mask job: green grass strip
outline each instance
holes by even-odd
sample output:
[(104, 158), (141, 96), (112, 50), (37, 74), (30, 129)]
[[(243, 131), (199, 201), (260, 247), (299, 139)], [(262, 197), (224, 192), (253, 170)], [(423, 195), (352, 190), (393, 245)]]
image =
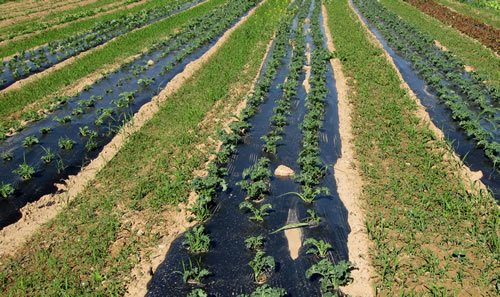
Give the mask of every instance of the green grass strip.
[(488, 75), (490, 81), (500, 85), (500, 60), (491, 50), (486, 48), (478, 42), (462, 34), (457, 30), (443, 23), (436, 19), (425, 14), (418, 9), (400, 0), (380, 0), (381, 3), (392, 12), (400, 16), (407, 21), (415, 25), (425, 32), (429, 34), (450, 50), (452, 51), (464, 60), (466, 65), (474, 67), (477, 71)]
[[(198, 149), (201, 144), (209, 142), (206, 135), (215, 135), (213, 126), (204, 127), (199, 125), (211, 109), (217, 106), (217, 114), (222, 114), (225, 107), (240, 101), (242, 96), (233, 96), (236, 90), (247, 92), (257, 72), (276, 24), (290, 0), (268, 0), (240, 27), (234, 32), (226, 42), (190, 80), (175, 94), (170, 96), (151, 121), (138, 132), (132, 135), (122, 149), (87, 187), (85, 191), (51, 222), (43, 226), (34, 238), (14, 257), (2, 259), (0, 269), (0, 296), (123, 296), (125, 281), (130, 278), (130, 272), (142, 250), (158, 249), (158, 240), (170, 232), (172, 213), (160, 213), (170, 205), (174, 205), (172, 210), (187, 197), (193, 170), (200, 167), (208, 157)], [(137, 236), (138, 227), (145, 233)]]
[(208, 11), (227, 0), (212, 0), (208, 2), (153, 24), (149, 26), (121, 36), (109, 42), (103, 47), (77, 59), (72, 63), (64, 67), (31, 82), (25, 85), (20, 89), (0, 94), (0, 124), (6, 123), (6, 117), (13, 113), (18, 112), (31, 103), (40, 101), (47, 96), (66, 86), (70, 85), (77, 80), (98, 70), (103, 68), (106, 64), (112, 65), (128, 57), (138, 53), (148, 44), (160, 36), (164, 36), (170, 33), (176, 28), (186, 23), (192, 18)]
[(461, 3), (456, 1), (450, 0), (433, 0), (452, 9), (462, 14), (472, 17), (496, 28), (500, 28), (500, 10), (496, 10), (491, 8), (485, 7), (474, 7), (465, 3)]
[(467, 292), (473, 296), (493, 296), (497, 294), (500, 256), (499, 209), (495, 201), (490, 195), (476, 191), (469, 192), (456, 174), (461, 171), (449, 156), (449, 146), (444, 140), (437, 140), (431, 130), (416, 115), (417, 105), (403, 88), (395, 70), (386, 59), (381, 49), (368, 41), (368, 34), (345, 0), (328, 1), (329, 24), (336, 49), (336, 56), (340, 59), (344, 72), (349, 79), (349, 99), (353, 105), (352, 122), (356, 158), (365, 183), (361, 198), (365, 204), (366, 224), (369, 236), (374, 245), (371, 255), (372, 264), (378, 273), (375, 283), (378, 296), (456, 296), (460, 292)]
[(60, 28), (52, 28), (26, 38), (12, 41), (0, 46), (0, 58), (6, 57), (17, 53), (26, 50), (45, 44), (52, 41), (63, 39), (76, 33), (91, 29), (95, 24), (97, 22), (111, 21), (124, 15), (135, 13), (141, 10), (161, 5), (165, 5), (167, 3), (172, 2), (172, 0), (153, 0), (155, 1), (150, 1), (132, 8), (118, 11), (100, 16), (95, 18), (91, 18), (80, 21), (76, 21)]

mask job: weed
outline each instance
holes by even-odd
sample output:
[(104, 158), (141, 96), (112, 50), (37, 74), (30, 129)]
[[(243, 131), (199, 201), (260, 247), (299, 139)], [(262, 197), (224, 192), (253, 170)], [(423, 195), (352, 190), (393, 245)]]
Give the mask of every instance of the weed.
[(182, 263), (183, 271), (175, 271), (175, 273), (178, 273), (182, 275), (184, 282), (196, 283), (200, 283), (202, 278), (211, 274), (207, 269), (203, 268), (201, 268), (201, 259), (198, 260), (194, 266), (190, 258), (189, 260), (189, 268), (182, 260)]
[(290, 192), (280, 195), (279, 197), (292, 194), (296, 195), (300, 198), (305, 202), (309, 204), (313, 202), (316, 198), (319, 195), (323, 193), (324, 194), (330, 194), (329, 189), (325, 187), (317, 188), (313, 190), (311, 187), (307, 187), (305, 186), (303, 187), (302, 188), (303, 192), (302, 193), (294, 192)]
[(42, 146), (43, 151), (44, 149), (45, 155), (41, 157), (41, 160), (45, 163), (47, 164), (51, 162), (55, 158), (55, 154), (52, 153), (50, 149), (51, 148), (46, 148)]

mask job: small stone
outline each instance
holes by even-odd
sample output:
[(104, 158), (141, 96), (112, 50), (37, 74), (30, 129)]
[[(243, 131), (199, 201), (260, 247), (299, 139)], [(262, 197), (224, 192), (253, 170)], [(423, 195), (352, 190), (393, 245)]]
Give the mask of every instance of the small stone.
[(154, 65), (154, 61), (153, 60), (149, 60), (147, 63), (148, 66), (153, 66)]
[(144, 235), (144, 231), (142, 230), (138, 230), (137, 232), (137, 236), (140, 236)]
[(275, 176), (282, 177), (289, 177), (294, 175), (295, 173), (292, 169), (288, 167), (283, 165), (279, 165), (274, 172)]
[(304, 23), (309, 23), (312, 21), (308, 18), (307, 17), (304, 21)]

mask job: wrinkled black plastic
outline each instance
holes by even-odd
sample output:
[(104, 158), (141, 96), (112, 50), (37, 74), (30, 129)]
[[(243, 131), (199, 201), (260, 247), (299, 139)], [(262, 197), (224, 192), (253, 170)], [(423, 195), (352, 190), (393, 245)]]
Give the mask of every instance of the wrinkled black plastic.
[[(270, 128), (270, 118), (276, 105), (275, 100), (281, 98), (282, 89), (276, 87), (285, 80), (292, 49), (288, 48), (288, 54), (283, 60), (268, 94), (267, 101), (260, 106), (259, 111), (250, 121), (252, 127), (244, 138), (244, 143), (238, 146), (237, 152), (228, 165), (229, 175), (226, 179), (228, 186), (227, 192), (218, 192), (216, 212), (204, 225), (211, 240), (210, 251), (201, 256), (202, 267), (206, 268), (213, 274), (203, 279), (203, 284), (198, 286), (184, 283), (181, 275), (175, 271), (183, 271), (182, 263), (188, 264), (190, 258), (193, 263), (199, 260), (198, 256), (189, 255), (182, 243), (186, 239), (183, 234), (173, 242), (164, 261), (158, 268), (148, 286), (148, 297), (167, 296), (186, 296), (194, 287), (201, 287), (211, 296), (233, 296), (254, 291), (257, 286), (253, 280), (252, 269), (248, 264), (253, 258), (255, 253), (245, 248), (244, 240), (249, 237), (261, 235), (265, 236), (264, 249), (266, 254), (274, 257), (277, 267), (266, 283), (271, 286), (285, 288), (289, 296), (321, 296), (316, 278), (307, 280), (304, 272), (318, 260), (314, 256), (305, 254), (309, 247), (302, 247), (296, 260), (291, 258), (285, 233), (268, 234), (289, 223), (289, 214), (296, 214), (299, 222), (308, 217), (307, 209), (314, 209), (322, 218), (321, 225), (302, 229), (302, 239), (312, 237), (318, 240), (322, 239), (334, 246), (328, 256), (335, 263), (348, 258), (347, 239), (350, 229), (347, 220), (348, 214), (337, 193), (333, 168), (329, 167), (328, 172), (322, 184), (330, 189), (331, 195), (323, 195), (311, 205), (306, 204), (296, 196), (278, 196), (291, 191), (299, 191), (300, 186), (294, 179), (271, 177), (271, 192), (262, 203), (270, 203), (274, 208), (261, 224), (248, 220), (249, 214), (238, 209), (238, 205), (244, 200), (246, 195), (236, 183), (242, 179), (241, 174), (244, 169), (253, 165), (262, 155), (271, 159), (270, 168), (272, 172), (282, 163), (297, 172), (301, 171), (296, 161), (301, 148), (302, 136), (298, 126), (302, 121), (307, 108), (304, 106), (306, 93), (302, 85), (305, 75), (302, 74), (298, 94), (292, 102), (292, 108), (282, 140), (278, 144), (276, 156), (262, 152), (263, 141), (260, 137), (267, 134)], [(341, 149), (338, 125), (337, 94), (332, 68), (330, 67), (327, 77), (329, 91), (326, 108), (325, 123), (321, 131), (321, 157), (325, 164), (334, 165), (340, 155)], [(309, 35), (305, 40), (314, 48)]]
[(496, 200), (500, 202), (500, 173), (498, 169), (495, 169), (493, 162), (485, 156), (483, 151), (477, 148), (474, 140), (466, 136), (457, 122), (453, 120), (451, 110), (442, 103), (436, 94), (419, 76), (412, 68), (410, 63), (398, 54), (391, 48), (378, 31), (368, 22), (351, 1), (353, 8), (370, 30), (382, 44), (384, 48), (391, 57), (402, 76), (412, 90), (417, 96), (429, 114), (433, 123), (442, 130), (446, 138), (450, 143), (456, 153), (472, 171), (481, 171), (483, 175), (481, 180), (491, 191)]

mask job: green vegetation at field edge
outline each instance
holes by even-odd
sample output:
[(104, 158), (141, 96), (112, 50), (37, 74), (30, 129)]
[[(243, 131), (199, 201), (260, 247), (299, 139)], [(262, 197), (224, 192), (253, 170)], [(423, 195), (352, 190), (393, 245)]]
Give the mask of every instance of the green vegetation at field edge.
[(329, 16), (329, 24), (337, 50), (335, 54), (341, 61), (345, 73), (349, 78), (349, 98), (353, 105), (352, 123), (359, 169), (366, 182), (362, 196), (367, 212), (366, 224), (369, 237), (375, 244), (370, 258), (378, 274), (375, 284), (379, 296), (446, 296), (465, 291), (472, 295), (493, 296), (497, 295), (500, 253), (499, 226), (500, 211), (495, 201), (490, 195), (477, 190), (477, 185), (471, 185), (475, 190), (469, 191), (458, 175), (459, 169), (450, 156), (449, 144), (442, 140), (437, 140), (431, 131), (415, 114), (417, 106), (402, 87), (396, 72), (382, 54), (382, 50), (368, 41), (366, 32), (345, 0), (330, 0), (327, 5)]

